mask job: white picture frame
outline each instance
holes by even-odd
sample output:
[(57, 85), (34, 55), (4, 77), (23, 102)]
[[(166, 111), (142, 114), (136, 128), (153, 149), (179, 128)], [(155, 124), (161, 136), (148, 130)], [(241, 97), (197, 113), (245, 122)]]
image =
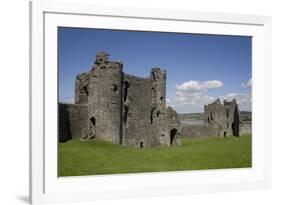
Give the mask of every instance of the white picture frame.
[[(169, 10), (142, 8), (111, 7), (86, 4), (43, 2), (30, 2), (30, 94), (30, 203), (39, 204), (54, 202), (69, 202), (93, 200), (153, 196), (173, 195), (225, 191), (233, 191), (265, 188), (269, 188), (271, 183), (271, 51), (271, 18), (263, 16), (213, 13), (203, 12), (193, 12), (181, 10)], [(122, 29), (133, 30), (160, 31), (232, 35), (247, 35), (253, 37), (253, 77), (253, 117), (252, 168), (220, 170), (192, 171), (153, 173), (105, 175), (81, 177), (57, 177), (57, 59), (57, 26)]]

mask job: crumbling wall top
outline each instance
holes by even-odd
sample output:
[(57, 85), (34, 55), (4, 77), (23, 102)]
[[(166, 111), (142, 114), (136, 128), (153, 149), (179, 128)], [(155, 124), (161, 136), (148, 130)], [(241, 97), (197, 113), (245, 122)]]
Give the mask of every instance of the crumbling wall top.
[(96, 53), (94, 63), (92, 67), (92, 71), (96, 69), (97, 68), (103, 69), (108, 68), (114, 68), (121, 69), (122, 71), (123, 66), (122, 62), (112, 61), (109, 60), (109, 56), (111, 56), (106, 52), (103, 51), (101, 52)]
[(236, 99), (234, 99), (231, 101), (224, 100), (223, 103), (225, 105), (236, 105), (237, 104)]
[(101, 51), (103, 52), (99, 52), (95, 55), (96, 59), (94, 63), (97, 65), (106, 64), (107, 64), (109, 60), (109, 56), (110, 56), (107, 52)]
[(166, 70), (163, 70), (158, 67), (155, 67), (151, 69), (150, 78), (151, 78), (155, 81), (159, 80), (160, 79), (166, 79)]

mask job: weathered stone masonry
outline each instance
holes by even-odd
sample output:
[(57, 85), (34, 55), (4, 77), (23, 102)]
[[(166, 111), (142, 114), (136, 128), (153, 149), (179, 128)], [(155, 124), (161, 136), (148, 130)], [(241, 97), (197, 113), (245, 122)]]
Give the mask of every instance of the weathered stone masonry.
[(182, 135), (188, 138), (197, 137), (211, 137), (209, 136), (217, 137), (240, 136), (240, 130), (242, 127), (242, 134), (248, 134), (250, 129), (248, 128), (240, 122), (240, 113), (238, 105), (235, 99), (228, 101), (224, 100), (222, 104), (218, 98), (216, 101), (207, 105), (204, 105), (204, 124), (200, 125), (183, 125), (181, 129)]
[(228, 101), (224, 100), (222, 104), (218, 98), (216, 101), (210, 104), (204, 106), (205, 124), (210, 127), (214, 127), (218, 129), (218, 134), (216, 135), (222, 137), (233, 136), (239, 136), (240, 116), (240, 112), (236, 101), (234, 98), (232, 101)]
[(60, 141), (63, 142), (67, 141), (67, 140), (71, 139), (72, 136), (81, 136), (82, 134), (82, 130), (83, 126), (87, 123), (88, 113), (88, 107), (87, 105), (73, 104), (60, 104), (59, 109), (59, 131)]
[(96, 55), (96, 59), (91, 71), (77, 75), (75, 85), (75, 104), (59, 104), (59, 138), (61, 142), (75, 137), (85, 139), (97, 138), (119, 144), (126, 145), (138, 148), (160, 146), (171, 146), (180, 144), (180, 123), (177, 117), (177, 113), (170, 107), (166, 108), (166, 71), (159, 68), (152, 68), (149, 78), (142, 78), (130, 75), (123, 72), (123, 63), (108, 60), (109, 56), (106, 52), (101, 52)]

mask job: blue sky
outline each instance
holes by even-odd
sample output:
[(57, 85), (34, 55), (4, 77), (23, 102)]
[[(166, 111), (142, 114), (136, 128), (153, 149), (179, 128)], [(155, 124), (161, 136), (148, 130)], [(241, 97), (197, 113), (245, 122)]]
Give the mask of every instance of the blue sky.
[(179, 112), (183, 113), (202, 112), (204, 104), (209, 103), (217, 98), (231, 100), (233, 97), (237, 99), (241, 110), (251, 110), (251, 51), (252, 47), (251, 42), (251, 37), (240, 36), (207, 35), (154, 32), (125, 31), (76, 28), (58, 28), (58, 35), (59, 67), (59, 100), (63, 102), (73, 102), (75, 77), (79, 73), (89, 71), (93, 62), (95, 54), (100, 51), (106, 51), (110, 54), (110, 58), (116, 61), (120, 61), (124, 63), (123, 71), (130, 74), (142, 77), (148, 77), (152, 67), (159, 67), (167, 70), (167, 97), (166, 95), (167, 104), (172, 106)]

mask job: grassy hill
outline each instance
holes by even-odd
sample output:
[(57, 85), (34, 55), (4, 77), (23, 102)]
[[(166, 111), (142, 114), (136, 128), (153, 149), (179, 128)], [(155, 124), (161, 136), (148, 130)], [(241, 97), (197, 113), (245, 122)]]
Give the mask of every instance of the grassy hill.
[(187, 170), (217, 169), (220, 168), (232, 168), (251, 167), (251, 136), (243, 136), (241, 137), (194, 139), (183, 140), (181, 146), (173, 147), (172, 148), (166, 147), (139, 149), (130, 148), (102, 141), (95, 140), (89, 141), (71, 140), (65, 143), (59, 143), (59, 176), (71, 176), (88, 175), (105, 174), (128, 173), (151, 172)]

